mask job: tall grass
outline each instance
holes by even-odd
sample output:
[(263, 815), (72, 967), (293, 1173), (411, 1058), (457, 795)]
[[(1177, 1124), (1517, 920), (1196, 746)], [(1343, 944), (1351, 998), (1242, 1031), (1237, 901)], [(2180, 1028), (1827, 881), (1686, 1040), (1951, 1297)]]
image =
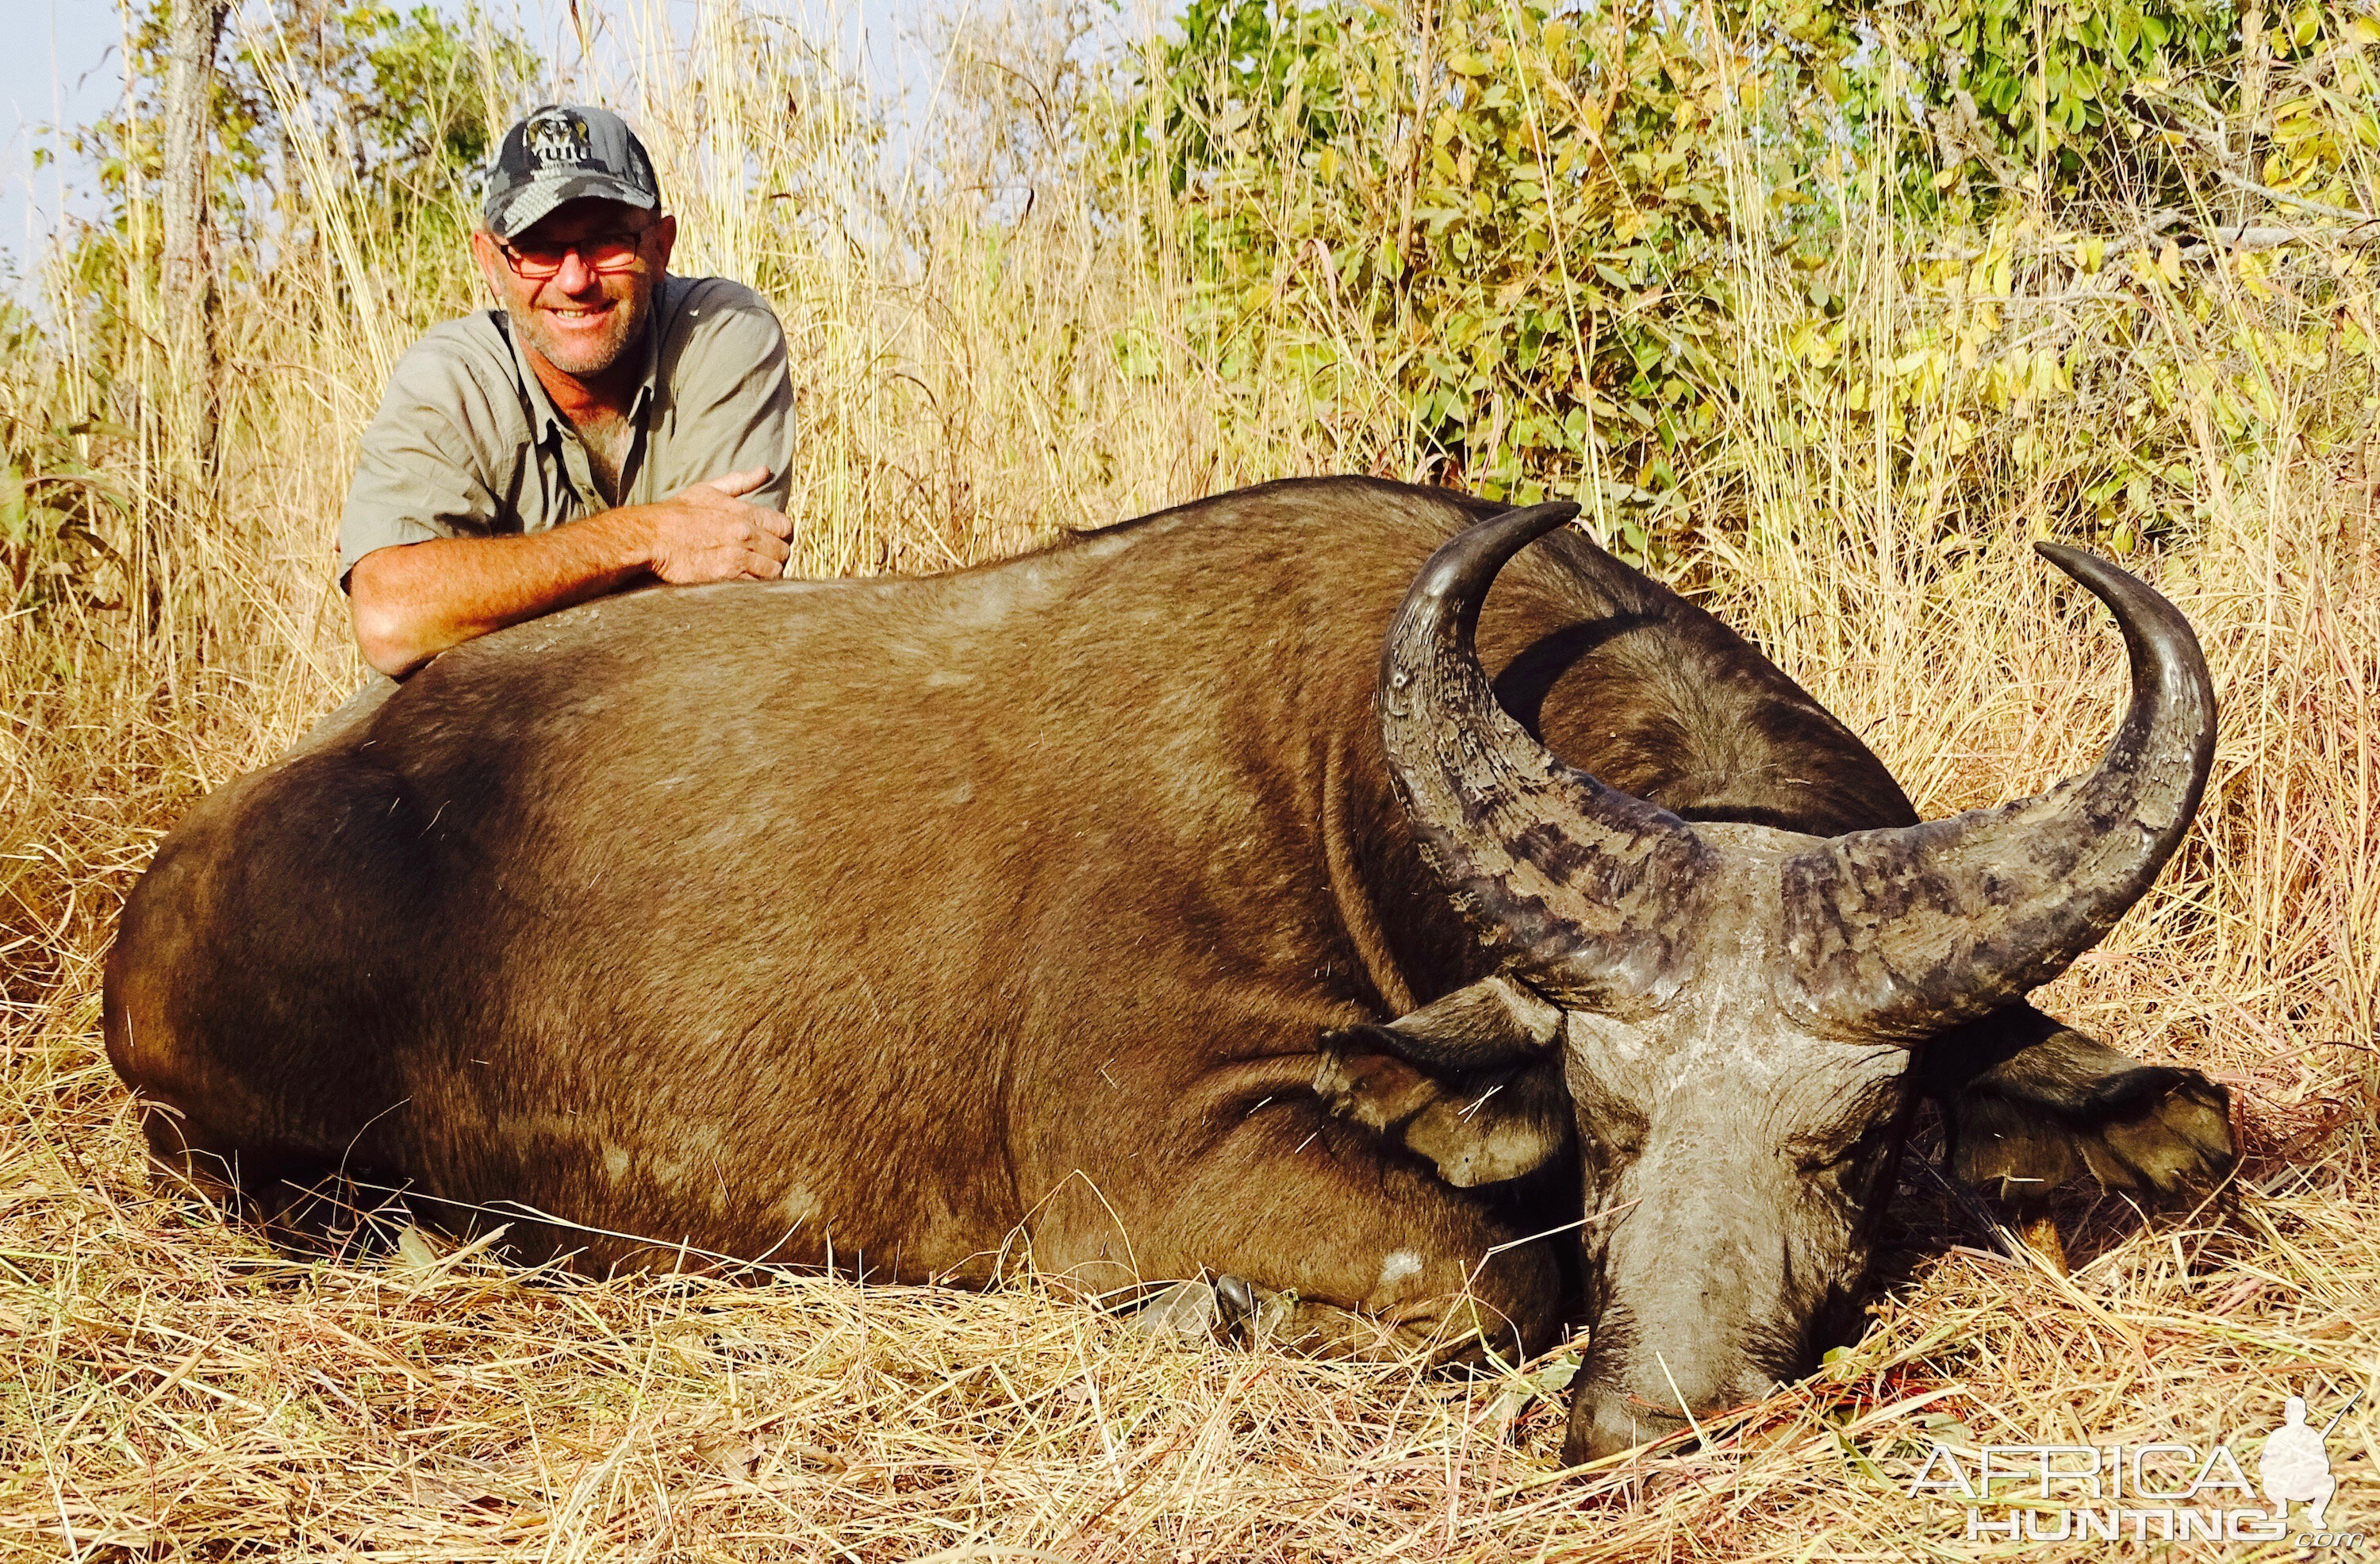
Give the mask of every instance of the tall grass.
[[(292, 1263), (149, 1189), (128, 1105), (99, 1052), (96, 977), (116, 904), (159, 835), (199, 791), (274, 754), (360, 677), (332, 574), (336, 514), (356, 442), (391, 362), (423, 326), (478, 303), (454, 227), (372, 209), (332, 128), (292, 146), (294, 223), (275, 263), (225, 303), (220, 461), (191, 463), (161, 417), (144, 207), (111, 277), (54, 273), (45, 335), (0, 371), (13, 458), (78, 519), (110, 550), (18, 548), (0, 622), (0, 1547), (34, 1557), (1057, 1558), (1834, 1557), (1974, 1554), (1955, 1507), (1904, 1497), (1924, 1443), (2240, 1438), (2242, 1460), (2293, 1389), (2328, 1411), (2367, 1391), (2330, 1440), (2340, 1523), (2380, 1533), (2380, 1257), (2371, 1235), (2380, 926), (2380, 582), (2374, 574), (2380, 288), (2358, 249), (2107, 257), (2038, 221), (1982, 233), (1917, 232), (1894, 217), (1880, 170), (1846, 170), (1827, 275), (1845, 328), (1814, 352), (1786, 256), (1743, 245), (1729, 457), (1688, 474), (1666, 532), (1671, 570), (1871, 739), (1929, 814), (2015, 796), (2086, 765), (2112, 729), (2123, 683), (2117, 638), (2025, 545), (2066, 518), (2017, 454), (2137, 439), (2133, 401), (2154, 398), (2187, 434), (2170, 519), (2131, 556), (2200, 628), (2224, 704), (2216, 779), (2192, 839), (2155, 893), (2044, 1002), (2135, 1054), (2204, 1067), (2234, 1088), (2247, 1165), (2225, 1204), (2151, 1223), (2114, 1202), (2064, 1211), (2075, 1274), (2057, 1277), (1930, 1182), (1904, 1191), (1897, 1281), (1864, 1342), (1752, 1415), (1746, 1439), (1662, 1465), (1556, 1478), (1560, 1408), (1539, 1364), (1475, 1385), (1256, 1351), (1157, 1348), (1034, 1286), (978, 1297), (797, 1278), (764, 1288), (537, 1277), (411, 1243), (392, 1263)], [(684, 266), (749, 278), (778, 305), (795, 350), (798, 566), (820, 573), (948, 568), (1242, 482), (1356, 464), (1410, 476), (1426, 462), (1394, 408), (1331, 401), (1283, 355), (1227, 377), (1172, 238), (1172, 202), (1085, 156), (1104, 92), (1063, 12), (1019, 13), (948, 31), (938, 119), (889, 166), (883, 106), (809, 31), (713, 4), (685, 46), (655, 9), (609, 17), (571, 88), (635, 114), (686, 227)], [(2009, 349), (2053, 347), (2065, 367), (2010, 395)]]

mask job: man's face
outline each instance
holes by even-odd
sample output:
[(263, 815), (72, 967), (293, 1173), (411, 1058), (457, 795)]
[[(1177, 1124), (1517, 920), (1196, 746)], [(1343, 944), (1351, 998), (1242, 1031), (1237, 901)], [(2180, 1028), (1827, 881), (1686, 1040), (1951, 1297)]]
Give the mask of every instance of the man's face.
[[(577, 380), (596, 380), (613, 369), (638, 345), (675, 238), (674, 217), (606, 200), (586, 199), (565, 203), (508, 242), (481, 231), (473, 235), (474, 254), (490, 286), (502, 301), (522, 341), (552, 368)], [(622, 239), (627, 240), (634, 260), (622, 269), (596, 270), (617, 257)], [(549, 276), (528, 275), (552, 266), (558, 258), (560, 268)]]

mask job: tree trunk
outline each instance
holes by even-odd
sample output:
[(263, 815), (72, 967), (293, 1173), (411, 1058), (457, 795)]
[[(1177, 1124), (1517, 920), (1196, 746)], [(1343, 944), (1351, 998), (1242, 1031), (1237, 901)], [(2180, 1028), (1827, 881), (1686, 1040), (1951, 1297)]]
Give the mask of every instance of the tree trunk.
[(164, 238), (161, 290), (177, 436), (188, 456), (203, 463), (212, 447), (216, 361), (208, 322), (213, 281), (207, 209), (209, 180), (209, 133), (217, 48), (230, 0), (173, 0), (170, 15), (169, 53), (164, 101), (162, 206)]

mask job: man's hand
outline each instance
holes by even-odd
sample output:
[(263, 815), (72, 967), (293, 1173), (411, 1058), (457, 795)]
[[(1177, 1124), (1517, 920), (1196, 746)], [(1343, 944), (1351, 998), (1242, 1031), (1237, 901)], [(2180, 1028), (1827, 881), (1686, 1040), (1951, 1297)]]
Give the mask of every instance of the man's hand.
[(350, 605), (359, 646), (373, 666), (399, 678), (444, 649), (481, 634), (645, 580), (690, 583), (782, 577), (793, 524), (783, 514), (739, 499), (769, 481), (768, 470), (752, 470), (710, 478), (659, 502), (613, 509), (525, 537), (442, 538), (378, 549), (359, 558), (349, 574)]
[(770, 470), (760, 469), (728, 473), (695, 483), (662, 500), (638, 508), (651, 529), (648, 564), (654, 577), (670, 583), (697, 583), (744, 578), (778, 579), (790, 555), (791, 520), (783, 514), (740, 499), (769, 482)]

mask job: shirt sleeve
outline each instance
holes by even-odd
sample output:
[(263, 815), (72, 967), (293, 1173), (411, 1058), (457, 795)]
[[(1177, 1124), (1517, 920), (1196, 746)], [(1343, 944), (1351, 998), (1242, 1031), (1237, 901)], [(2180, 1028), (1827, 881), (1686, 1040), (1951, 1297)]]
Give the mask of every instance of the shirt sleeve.
[(340, 523), (339, 580), (344, 591), (358, 560), (380, 548), (446, 537), (488, 534), (495, 530), (501, 508), (499, 497), (470, 455), (483, 443), (468, 429), (473, 409), (484, 401), (456, 365), (452, 349), (432, 336), (419, 344), (400, 360), (374, 418), (365, 432)]
[(700, 283), (683, 306), (693, 315), (675, 365), (663, 365), (663, 376), (680, 400), (673, 411), (676, 436), (670, 464), (679, 480), (668, 491), (731, 471), (767, 468), (769, 483), (745, 498), (782, 511), (788, 502), (791, 489), (793, 398), (784, 334), (775, 312), (760, 296), (743, 285), (714, 277)]

